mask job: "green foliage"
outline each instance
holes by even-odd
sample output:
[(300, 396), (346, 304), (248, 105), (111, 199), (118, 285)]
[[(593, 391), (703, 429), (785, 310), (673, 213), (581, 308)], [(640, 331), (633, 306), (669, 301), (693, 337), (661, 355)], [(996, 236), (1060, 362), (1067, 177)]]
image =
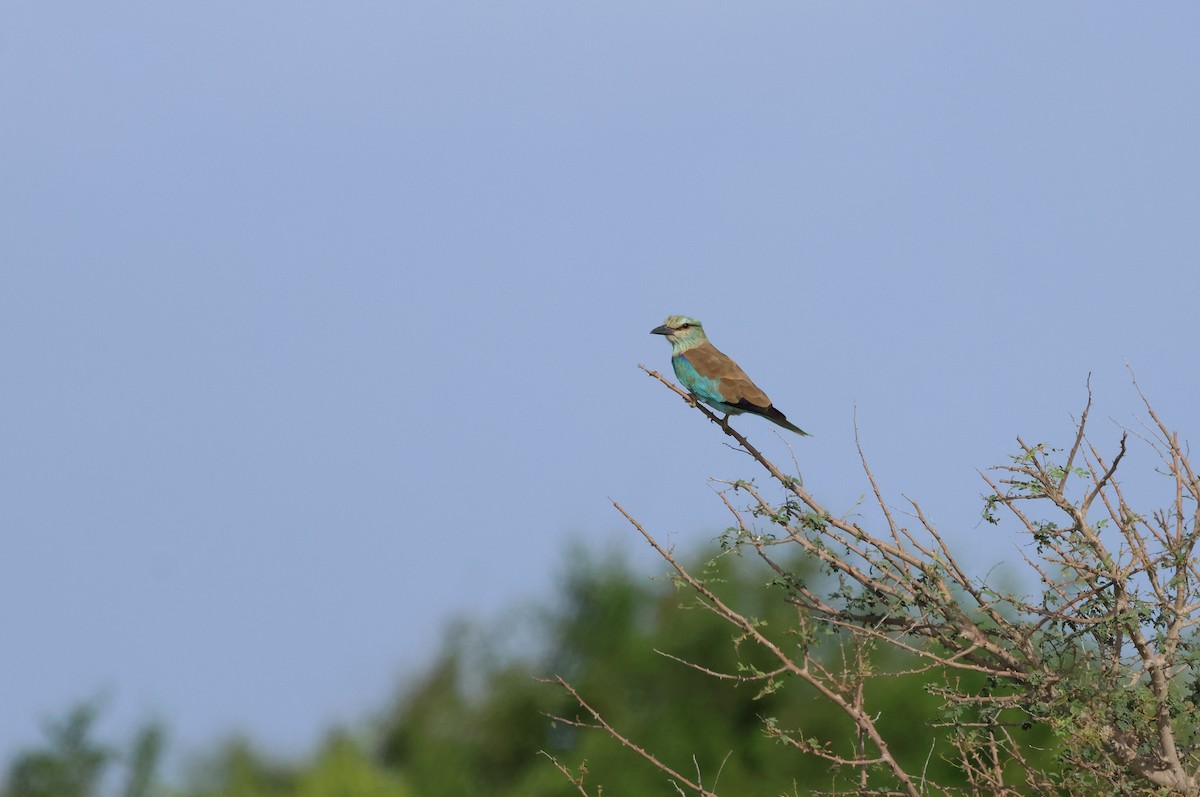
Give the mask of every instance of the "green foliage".
[[(551, 717), (586, 718), (568, 695), (536, 678), (557, 674), (567, 677), (616, 730), (678, 771), (726, 794), (792, 795), (838, 782), (830, 764), (800, 753), (788, 739), (800, 739), (833, 755), (852, 756), (857, 742), (852, 723), (809, 685), (783, 674), (770, 675), (779, 662), (714, 614), (703, 599), (667, 578), (649, 579), (619, 558), (572, 550), (556, 602), (537, 616), (516, 613), (493, 632), (462, 622), (452, 627), (440, 655), (421, 677), (411, 682), (379, 720), (374, 741), (335, 732), (307, 762), (277, 762), (244, 738), (231, 740), (195, 768), (196, 773), (183, 788), (153, 791), (154, 770), (162, 748), (161, 730), (147, 728), (124, 755), (96, 743), (90, 736), (95, 709), (83, 707), (51, 729), (49, 749), (27, 754), (14, 763), (4, 797), (96, 797), (104, 766), (122, 759), (131, 765), (125, 797), (171, 794), (175, 797), (516, 797), (565, 797), (579, 792), (545, 757), (549, 755), (574, 772), (583, 770), (589, 794), (602, 785), (604, 794), (674, 794), (665, 775), (602, 732), (555, 722)], [(769, 570), (733, 540), (723, 553), (692, 568), (721, 601), (734, 605), (777, 645), (837, 665), (847, 640), (828, 625), (802, 626), (789, 599), (800, 584), (833, 583), (802, 559), (783, 574)], [(942, 783), (962, 779), (947, 748), (949, 731), (933, 728), (948, 719), (941, 692), (950, 687), (933, 672), (909, 672), (914, 662), (886, 649), (869, 655), (860, 674), (882, 730), (896, 737), (894, 752), (908, 766)], [(1052, 745), (1046, 724), (1029, 724), (1023, 736), (1034, 747)], [(512, 628), (522, 623), (530, 627), (525, 648), (514, 647)], [(952, 686), (967, 691), (977, 688), (959, 681)]]
[(240, 738), (234, 738), (225, 743), (213, 758), (205, 762), (198, 770), (197, 781), (186, 791), (192, 797), (285, 797), (295, 794), (299, 778), (293, 767), (271, 761), (247, 740)]
[(46, 726), (47, 745), (44, 749), (28, 751), (18, 755), (8, 770), (4, 792), (5, 797), (87, 797), (94, 794), (105, 771), (114, 759), (116, 753), (92, 740), (92, 732), (98, 709), (94, 704), (84, 704), (73, 709), (64, 720)]
[[(451, 644), (423, 682), (399, 699), (387, 722), (383, 759), (411, 776), (423, 795), (569, 795), (572, 786), (537, 752), (541, 749), (574, 768), (584, 764), (593, 772), (602, 772), (607, 793), (650, 793), (666, 786), (662, 775), (643, 762), (629, 756), (607, 736), (553, 722), (546, 715), (576, 716), (576, 710), (560, 693), (534, 680), (534, 675), (552, 673), (568, 676), (583, 692), (597, 696), (597, 706), (622, 732), (653, 745), (657, 756), (690, 773), (700, 769), (708, 783), (719, 771), (723, 788), (788, 791), (799, 774), (791, 757), (762, 733), (760, 715), (767, 712), (796, 718), (783, 699), (756, 685), (717, 680), (658, 653), (654, 649), (734, 675), (767, 665), (760, 651), (731, 640), (729, 628), (663, 580), (653, 585), (616, 559), (598, 560), (576, 550), (562, 585), (562, 602), (542, 620), (542, 649), (498, 661), (486, 659), (487, 643), (464, 646), (465, 634)], [(734, 565), (734, 558), (722, 558), (708, 568), (708, 577), (726, 593), (759, 597), (761, 621), (770, 624), (785, 608), (781, 601), (762, 599), (763, 580)]]
[(158, 765), (162, 757), (165, 745), (165, 733), (158, 724), (149, 724), (140, 729), (132, 743), (128, 761), (128, 775), (122, 794), (126, 797), (150, 797), (154, 792)]
[(409, 797), (415, 793), (406, 786), (398, 775), (381, 767), (371, 757), (364, 747), (347, 736), (337, 734), (330, 738), (311, 766), (303, 771), (292, 794), (296, 797)]
[[(857, 739), (850, 721), (810, 686), (786, 675), (757, 678), (778, 668), (778, 662), (714, 614), (696, 594), (668, 579), (651, 582), (616, 559), (598, 558), (574, 551), (556, 610), (542, 617), (542, 649), (497, 660), (487, 658), (495, 645), (464, 630), (454, 638), (427, 677), (400, 698), (387, 718), (383, 760), (409, 775), (423, 796), (482, 795), (545, 797), (578, 794), (578, 789), (537, 753), (543, 751), (573, 772), (584, 771), (589, 794), (602, 785), (604, 794), (675, 793), (664, 774), (602, 732), (550, 721), (545, 715), (589, 719), (568, 696), (532, 680), (538, 673), (564, 675), (615, 730), (672, 768), (726, 794), (795, 794), (836, 780), (829, 764), (798, 752), (788, 738), (807, 739), (830, 754), (852, 756)], [(947, 720), (937, 672), (910, 672), (915, 662), (887, 648), (868, 657), (863, 674), (870, 703), (880, 715), (880, 728), (896, 737), (895, 753), (910, 767), (942, 782), (963, 782), (949, 746), (949, 730), (934, 728)], [(720, 599), (754, 619), (754, 626), (786, 650), (804, 649), (835, 666), (846, 640), (828, 626), (801, 631), (788, 596), (797, 583), (822, 580), (811, 565), (799, 562), (784, 576), (765, 569), (757, 558), (741, 558), (735, 540), (726, 552), (693, 568)], [(1029, 749), (1053, 744), (1046, 725), (1030, 723), (1020, 735)]]
[(401, 775), (382, 765), (374, 758), (369, 746), (343, 732), (333, 732), (309, 762), (298, 764), (274, 762), (244, 739), (229, 741), (215, 757), (201, 766), (195, 784), (177, 793), (181, 797), (413, 797), (416, 793)]
[(116, 766), (125, 769), (120, 794), (124, 797), (151, 797), (157, 788), (156, 777), (164, 746), (164, 731), (154, 723), (145, 725), (137, 731), (127, 755), (122, 755), (114, 748), (100, 743), (93, 738), (94, 725), (99, 713), (96, 703), (82, 703), (70, 710), (62, 720), (48, 723), (45, 729), (47, 740), (44, 748), (26, 751), (17, 755), (9, 766), (0, 795), (4, 797), (90, 797), (97, 794), (105, 775)]

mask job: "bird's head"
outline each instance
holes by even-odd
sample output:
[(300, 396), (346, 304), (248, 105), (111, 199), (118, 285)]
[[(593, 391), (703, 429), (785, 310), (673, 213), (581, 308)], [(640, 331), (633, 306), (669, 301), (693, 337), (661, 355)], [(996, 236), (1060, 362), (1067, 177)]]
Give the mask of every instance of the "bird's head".
[(691, 348), (706, 341), (707, 339), (701, 323), (695, 319), (681, 315), (672, 315), (667, 318), (663, 325), (651, 330), (651, 334), (657, 334), (664, 335), (671, 344), (673, 351), (677, 352)]

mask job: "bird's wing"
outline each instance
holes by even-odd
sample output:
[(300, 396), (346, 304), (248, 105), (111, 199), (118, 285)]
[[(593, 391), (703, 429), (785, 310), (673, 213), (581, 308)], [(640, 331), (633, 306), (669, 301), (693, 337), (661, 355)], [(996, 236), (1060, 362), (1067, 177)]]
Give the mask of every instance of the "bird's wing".
[(716, 349), (709, 341), (686, 351), (684, 355), (700, 375), (708, 379), (719, 380), (719, 390), (726, 403), (748, 409), (764, 409), (771, 406), (771, 401), (761, 389), (756, 386), (739, 366), (729, 357)]

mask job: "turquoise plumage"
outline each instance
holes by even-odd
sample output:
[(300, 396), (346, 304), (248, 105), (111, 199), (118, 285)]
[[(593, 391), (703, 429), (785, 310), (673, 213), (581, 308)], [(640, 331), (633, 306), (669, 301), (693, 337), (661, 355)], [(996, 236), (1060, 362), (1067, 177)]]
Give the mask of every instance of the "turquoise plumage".
[(665, 335), (672, 347), (672, 364), (677, 378), (694, 397), (728, 416), (748, 412), (762, 417), (782, 427), (804, 436), (809, 434), (788, 421), (785, 415), (773, 406), (766, 394), (754, 384), (738, 365), (709, 342), (700, 322), (687, 316), (674, 315), (667, 318), (663, 325), (652, 330), (651, 334)]

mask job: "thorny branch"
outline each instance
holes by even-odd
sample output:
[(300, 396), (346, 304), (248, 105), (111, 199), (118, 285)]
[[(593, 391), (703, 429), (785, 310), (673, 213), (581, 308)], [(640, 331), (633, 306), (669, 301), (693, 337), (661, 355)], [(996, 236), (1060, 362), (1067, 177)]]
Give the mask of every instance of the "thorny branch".
[(662, 762), (652, 754), (630, 740), (619, 732), (605, 720), (603, 716), (580, 695), (573, 686), (559, 675), (549, 679), (540, 679), (546, 683), (553, 683), (567, 691), (582, 709), (591, 717), (591, 721), (554, 716), (554, 720), (573, 727), (590, 728), (597, 728), (602, 730), (625, 747), (643, 758), (678, 782), (685, 785), (700, 797), (717, 797), (714, 793), (704, 789), (699, 782), (694, 782)]
[[(1200, 616), (1200, 575), (1193, 555), (1200, 535), (1200, 485), (1177, 434), (1164, 424), (1139, 389), (1150, 422), (1138, 437), (1158, 455), (1173, 491), (1167, 507), (1143, 515), (1130, 508), (1117, 475), (1127, 455), (1128, 431), (1109, 462), (1086, 434), (1092, 399), (1090, 387), (1067, 454), (1020, 439), (1013, 461), (981, 476), (989, 489), (983, 517), (996, 524), (1003, 509), (1029, 539), (1021, 558), (1042, 587), (1036, 599), (1006, 592), (968, 574), (917, 502), (907, 501), (916, 529), (906, 526), (887, 502), (859, 444), (858, 453), (884, 528), (880, 533), (832, 512), (728, 423), (656, 372), (641, 368), (719, 426), (784, 492), (779, 503), (750, 481), (725, 482), (721, 498), (734, 520), (729, 540), (761, 557), (796, 613), (788, 644), (720, 597), (619, 505), (614, 504), (702, 605), (757, 645), (776, 663), (769, 673), (735, 677), (670, 655), (687, 666), (720, 679), (794, 679), (809, 685), (853, 722), (858, 738), (853, 755), (842, 755), (804, 735), (764, 723), (767, 734), (848, 774), (839, 794), (1046, 794), (1149, 793), (1200, 795), (1200, 741), (1196, 729), (1198, 689), (1193, 687), (1194, 639)], [(942, 682), (931, 690), (945, 702), (944, 755), (956, 762), (961, 782), (931, 783), (924, 769), (908, 771), (868, 706), (863, 686), (869, 678), (893, 678), (904, 673), (923, 673)], [(561, 721), (598, 728), (698, 795), (712, 795), (618, 733), (562, 678), (555, 680), (592, 719)], [(1038, 770), (1012, 728), (1048, 725), (1060, 743), (1058, 772)], [(798, 577), (780, 551), (797, 552), (826, 575), (819, 585)], [(871, 652), (888, 648), (909, 663), (903, 671), (876, 672)], [(842, 657), (829, 656), (828, 633), (842, 646)]]

